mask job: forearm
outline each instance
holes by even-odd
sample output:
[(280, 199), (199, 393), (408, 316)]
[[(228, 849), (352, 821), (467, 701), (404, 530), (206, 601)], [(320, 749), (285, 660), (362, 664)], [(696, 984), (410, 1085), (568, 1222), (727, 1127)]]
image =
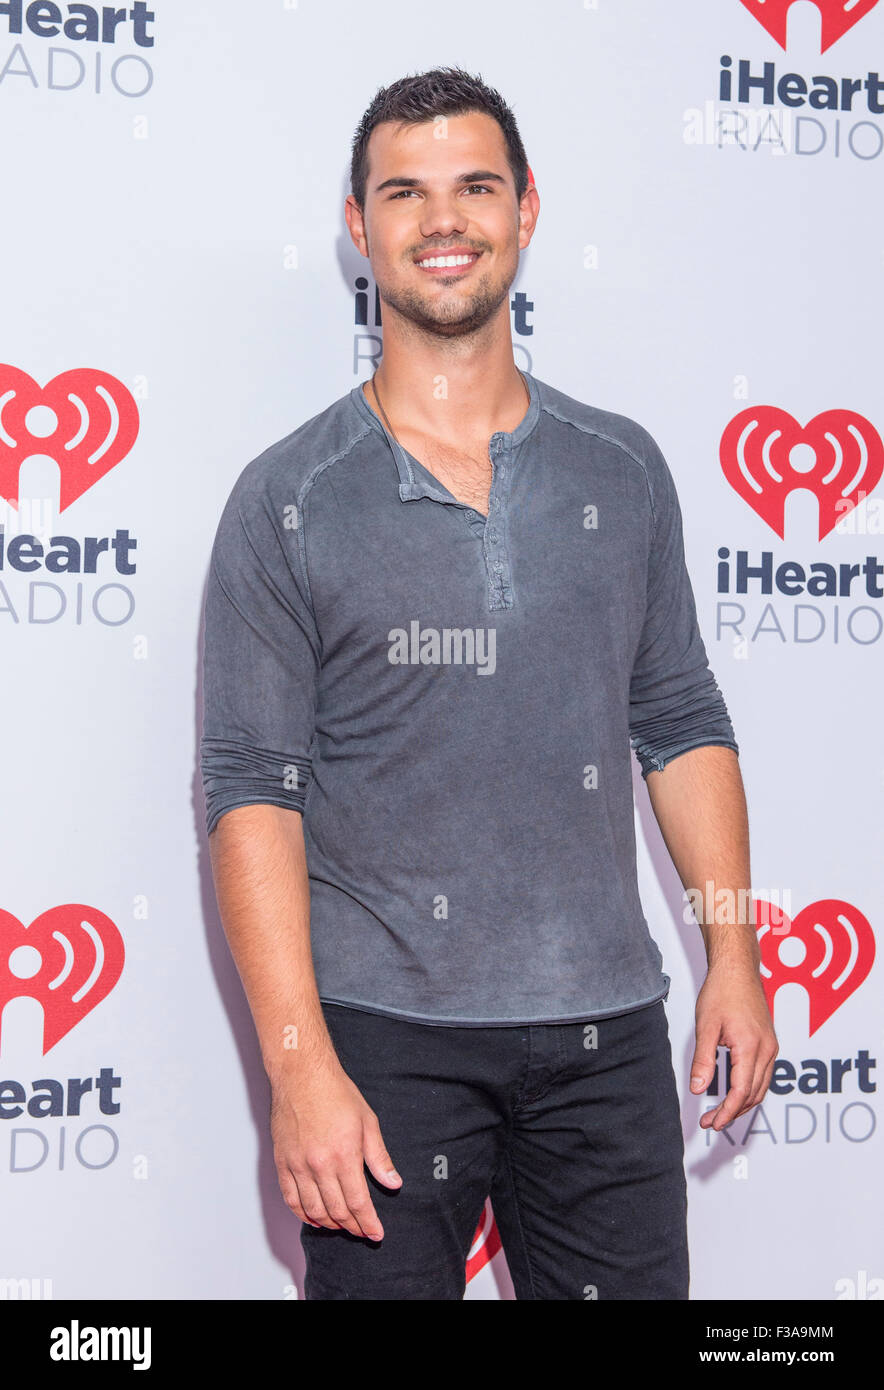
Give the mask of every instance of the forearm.
[(646, 780), (651, 803), (665, 843), (685, 890), (690, 896), (703, 936), (709, 964), (746, 963), (756, 971), (759, 957), (751, 894), (749, 831), (745, 795), (737, 755), (727, 747), (709, 745), (692, 749), (671, 760), (663, 769), (650, 772)]
[(236, 808), (222, 816), (208, 840), (217, 899), (225, 933), (253, 1016), (265, 1068), (271, 1081), (288, 1075), (295, 1081), (308, 1070), (337, 1061), (319, 1000), (311, 952), (309, 921), (309, 884), (301, 816), (298, 812), (270, 805), (256, 804)]
[[(777, 1041), (761, 985), (758, 944), (750, 893), (749, 833), (744, 790), (736, 753), (726, 747), (705, 745), (686, 752), (647, 776), (650, 799), (666, 844), (686, 891), (691, 894), (706, 946), (709, 970), (696, 1002), (696, 1046), (691, 1065), (691, 1091), (698, 1095), (707, 1088), (715, 1071), (717, 1046), (727, 1046), (732, 1060), (731, 1083), (724, 1100), (700, 1116), (700, 1128), (719, 1130), (761, 1101), (767, 1089), (777, 1053)], [(712, 910), (707, 910), (708, 885)]]

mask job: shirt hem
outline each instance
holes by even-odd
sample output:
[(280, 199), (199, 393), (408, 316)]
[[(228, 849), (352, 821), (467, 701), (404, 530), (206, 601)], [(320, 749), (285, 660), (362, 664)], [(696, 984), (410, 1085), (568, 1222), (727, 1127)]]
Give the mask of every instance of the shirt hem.
[(655, 994), (645, 999), (604, 1009), (592, 1009), (574, 1014), (512, 1018), (457, 1019), (437, 1018), (382, 1006), (366, 1001), (347, 1000), (319, 994), (321, 1003), (336, 1005), (402, 1021), (432, 1026), (468, 1028), (508, 1027), (547, 1024), (563, 1024), (579, 1022), (589, 1022), (630, 1013), (655, 1004), (668, 997), (671, 982), (669, 977), (664, 975), (665, 985)]

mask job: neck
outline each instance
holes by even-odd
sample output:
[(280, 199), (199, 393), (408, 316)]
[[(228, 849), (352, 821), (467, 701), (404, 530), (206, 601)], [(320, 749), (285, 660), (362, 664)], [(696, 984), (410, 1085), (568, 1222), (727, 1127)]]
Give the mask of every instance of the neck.
[[(383, 360), (375, 375), (378, 395), (394, 431), (409, 430), (447, 442), (489, 438), (497, 430), (513, 431), (524, 416), (528, 406), (526, 387), (513, 359), (508, 300), (484, 327), (464, 337), (447, 339), (418, 328), (390, 307), (385, 305)], [(363, 389), (370, 402), (376, 406), (371, 387), (367, 382)]]

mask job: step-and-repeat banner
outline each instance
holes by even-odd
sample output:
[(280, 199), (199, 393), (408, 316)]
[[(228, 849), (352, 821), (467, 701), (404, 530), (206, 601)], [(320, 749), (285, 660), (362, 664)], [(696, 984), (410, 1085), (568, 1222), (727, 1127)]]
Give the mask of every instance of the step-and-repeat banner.
[[(377, 87), (409, 72), (456, 62), (498, 87), (515, 109), (540, 194), (541, 218), (510, 295), (516, 363), (578, 399), (634, 417), (658, 439), (677, 482), (701, 627), (736, 729), (751, 818), (753, 890), (780, 910), (762, 942), (764, 976), (781, 1047), (765, 1103), (718, 1135), (699, 1130), (698, 1117), (726, 1087), (724, 1051), (710, 1097), (688, 1094), (694, 1000), (703, 976), (702, 941), (635, 771), (641, 888), (646, 914), (672, 980), (668, 1009), (685, 1126), (694, 1297), (860, 1299), (884, 1297), (879, 1094), (882, 762), (880, 740), (884, 594), (881, 355), (884, 6), (875, 0), (593, 0), (449, 0), (441, 12), (396, 0), (152, 0), (125, 8), (12, 0), (0, 4), (0, 110), (4, 158), (0, 335), (0, 649), (2, 653), (4, 801), (0, 918), (0, 1297), (295, 1299), (303, 1295), (299, 1224), (279, 1195), (268, 1135), (268, 1092), (248, 1011), (214, 908), (197, 763), (201, 611), (210, 545), (228, 490), (247, 461), (372, 373), (383, 347), (380, 307), (369, 268), (350, 244), (342, 215), (352, 132)], [(468, 1299), (513, 1297), (489, 1208), (470, 1253)]]

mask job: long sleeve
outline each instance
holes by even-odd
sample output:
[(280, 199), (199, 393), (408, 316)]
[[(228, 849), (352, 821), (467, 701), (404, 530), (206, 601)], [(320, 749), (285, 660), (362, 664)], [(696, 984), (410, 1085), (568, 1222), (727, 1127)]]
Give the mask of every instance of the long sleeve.
[(647, 607), (630, 682), (630, 736), (644, 777), (688, 749), (711, 744), (724, 745), (739, 753), (728, 711), (709, 664), (697, 620), (694, 597), (685, 562), (681, 512), (674, 482), (664, 457), (651, 436), (646, 434), (645, 462), (653, 516), (647, 583)]
[(320, 644), (302, 568), (302, 535), (286, 526), (290, 509), (274, 503), (254, 467), (242, 473), (221, 516), (214, 544), (206, 597), (203, 669), (203, 734), (201, 742), (201, 768), (206, 801), (207, 831), (212, 832), (220, 816), (234, 807), (255, 803), (271, 804), (303, 811), (311, 780), (311, 760)]

